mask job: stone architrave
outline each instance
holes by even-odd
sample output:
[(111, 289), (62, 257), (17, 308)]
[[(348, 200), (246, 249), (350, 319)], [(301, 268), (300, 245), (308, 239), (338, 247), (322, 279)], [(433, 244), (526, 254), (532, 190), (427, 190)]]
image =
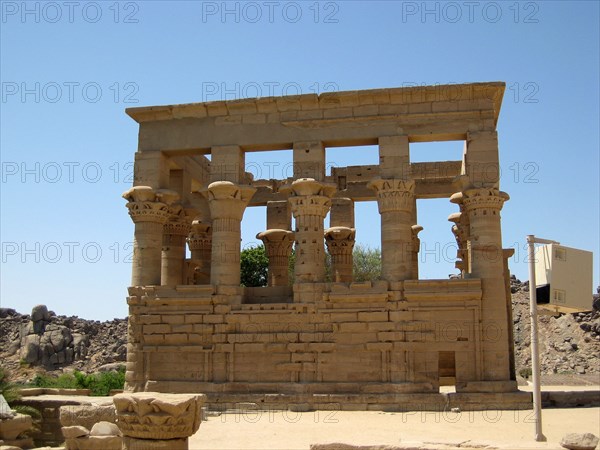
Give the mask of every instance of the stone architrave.
[(381, 216), (381, 241), (382, 263), (382, 278), (390, 282), (406, 280), (411, 278), (413, 274), (413, 249), (413, 240), (412, 223), (413, 219), (415, 183), (413, 180), (385, 179), (378, 178), (369, 182), (367, 186), (375, 191), (377, 199), (379, 212)]
[(211, 260), (212, 238), (212, 228), (210, 223), (195, 219), (192, 223), (190, 232), (187, 238), (187, 242), (191, 255), (190, 268), (192, 272), (188, 276), (189, 281), (193, 284), (199, 285), (210, 284)]
[(256, 238), (261, 240), (264, 244), (269, 261), (268, 272), (268, 286), (289, 286), (289, 260), (294, 240), (294, 233), (290, 231), (281, 229), (270, 229), (257, 234)]
[(123, 435), (123, 450), (146, 449), (188, 450), (188, 438), (198, 430), (201, 422), (201, 408), (207, 398), (201, 394), (164, 394), (152, 392), (142, 392), (131, 394), (118, 394), (113, 397), (117, 416), (117, 424)]
[(324, 220), (331, 206), (331, 198), (336, 189), (334, 184), (317, 181), (312, 178), (301, 178), (294, 181), (289, 188), (291, 192), (289, 200), (295, 221), (296, 257), (295, 266), (295, 283), (325, 282)]
[(329, 252), (331, 256), (331, 270), (332, 282), (351, 283), (353, 279), (353, 261), (352, 254), (355, 243), (355, 238), (356, 232), (354, 228), (344, 227), (331, 227), (326, 230), (325, 235), (325, 241)]
[(124, 193), (123, 196), (128, 202), (126, 206), (135, 225), (133, 251), (132, 286), (161, 285), (161, 255), (163, 240), (163, 227), (171, 215), (171, 205), (177, 200), (178, 196), (177, 192), (166, 190), (156, 190), (148, 186), (135, 186)]
[(212, 222), (211, 280), (211, 284), (215, 285), (240, 286), (240, 270), (241, 222), (245, 209), (257, 189), (247, 185), (241, 185), (226, 181), (218, 181), (210, 184), (206, 193), (208, 199)]

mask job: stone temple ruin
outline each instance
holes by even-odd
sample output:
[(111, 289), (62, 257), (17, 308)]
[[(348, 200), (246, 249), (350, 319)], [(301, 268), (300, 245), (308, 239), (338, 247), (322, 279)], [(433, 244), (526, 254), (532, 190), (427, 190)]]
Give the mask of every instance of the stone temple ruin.
[[(240, 402), (255, 402), (266, 407), (366, 409), (435, 409), (457, 404), (463, 408), (531, 408), (531, 394), (518, 391), (515, 379), (508, 260), (512, 250), (502, 249), (500, 212), (509, 195), (499, 190), (499, 164), (496, 126), (505, 86), (504, 82), (384, 89), (135, 108), (126, 111), (139, 125), (139, 145), (135, 157), (134, 186), (123, 195), (135, 226), (132, 280), (128, 300), (130, 311), (126, 381), (126, 390), (205, 394), (211, 407), (230, 407)], [(456, 265), (462, 275), (456, 279), (420, 280), (418, 272), (419, 232), (425, 224), (417, 225), (416, 199), (447, 198), (457, 206), (449, 220), (459, 248)], [(378, 282), (352, 282), (352, 253), (356, 232), (354, 224), (354, 202), (377, 201), (381, 227), (382, 277)], [(240, 287), (240, 228), (245, 209), (254, 206), (267, 206), (267, 229), (256, 236), (264, 242), (269, 259), (269, 286), (256, 288)], [(246, 152), (293, 150), (293, 178), (256, 180), (244, 170)], [(325, 159), (327, 147), (379, 146), (379, 165), (335, 168), (326, 176)], [(462, 161), (415, 163), (410, 160), (411, 142), (465, 140)], [(333, 281), (325, 282), (325, 248), (331, 254)], [(296, 258), (293, 285), (288, 278), (288, 259), (294, 247)], [(455, 384), (456, 392), (450, 396), (439, 393), (443, 384)], [(331, 227), (323, 228), (328, 213)]]

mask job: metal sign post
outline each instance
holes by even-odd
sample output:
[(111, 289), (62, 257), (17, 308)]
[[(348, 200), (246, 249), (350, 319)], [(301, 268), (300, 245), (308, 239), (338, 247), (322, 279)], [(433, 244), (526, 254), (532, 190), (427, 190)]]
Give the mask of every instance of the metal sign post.
[(535, 441), (545, 441), (547, 440), (542, 431), (541, 399), (540, 372), (538, 338), (537, 304), (536, 291), (535, 256), (535, 243), (550, 244), (560, 244), (555, 241), (537, 238), (533, 235), (527, 235), (529, 267), (529, 287), (530, 309), (531, 331), (531, 347), (533, 390), (533, 404), (535, 416)]

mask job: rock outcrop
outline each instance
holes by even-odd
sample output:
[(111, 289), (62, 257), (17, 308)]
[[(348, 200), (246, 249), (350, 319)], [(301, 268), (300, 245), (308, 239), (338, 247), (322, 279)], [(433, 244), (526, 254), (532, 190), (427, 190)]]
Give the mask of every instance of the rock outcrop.
[[(86, 372), (94, 372), (107, 368), (113, 369), (120, 363), (124, 363), (126, 358), (127, 319), (116, 319), (106, 322), (92, 321), (74, 317), (59, 316), (42, 304), (33, 308), (31, 315), (21, 314), (13, 309), (0, 308), (0, 357), (3, 367), (8, 368), (13, 375), (23, 373), (25, 367), (39, 367), (46, 370), (67, 369), (74, 369)], [(24, 382), (25, 375), (15, 378)]]
[[(541, 368), (541, 374), (571, 374), (576, 375), (600, 373), (597, 356), (600, 352), (600, 310), (594, 309), (589, 311), (570, 314), (561, 314), (557, 316), (543, 315), (538, 315)], [(517, 372), (525, 373), (531, 366), (529, 303), (529, 288), (528, 283), (522, 283), (514, 277), (511, 284), (513, 307), (513, 319), (515, 350), (515, 359)]]

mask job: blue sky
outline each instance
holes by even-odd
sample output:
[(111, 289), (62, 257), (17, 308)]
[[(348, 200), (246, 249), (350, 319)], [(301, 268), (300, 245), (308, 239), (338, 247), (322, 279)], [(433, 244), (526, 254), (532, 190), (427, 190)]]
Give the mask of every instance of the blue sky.
[[(2, 243), (1, 306), (28, 312), (34, 304), (44, 303), (58, 313), (97, 319), (125, 317), (133, 226), (120, 195), (130, 186), (133, 156), (137, 143), (137, 124), (124, 113), (126, 107), (183, 103), (230, 98), (430, 84), (505, 80), (507, 86), (498, 126), (502, 175), (500, 187), (511, 195), (502, 212), (504, 246), (517, 249), (509, 265), (518, 277), (526, 280), (525, 235), (531, 233), (594, 252), (594, 286), (599, 285), (599, 2), (228, 2), (2, 2), (1, 39), (1, 239)], [(446, 200), (419, 201), (419, 223), (423, 225), (421, 275), (428, 278), (445, 278), (453, 271), (454, 240), (446, 217), (457, 209)], [(365, 245), (379, 247), (379, 223), (374, 202), (357, 204), (357, 241)], [(454, 160), (461, 158), (462, 142), (413, 144), (411, 157), (417, 161)], [(377, 150), (372, 147), (327, 150), (327, 162), (339, 166), (377, 163)], [(249, 171), (280, 176), (292, 152), (256, 153), (247, 156)], [(242, 227), (245, 246), (255, 242), (255, 234), (265, 228), (264, 208), (248, 210)]]

